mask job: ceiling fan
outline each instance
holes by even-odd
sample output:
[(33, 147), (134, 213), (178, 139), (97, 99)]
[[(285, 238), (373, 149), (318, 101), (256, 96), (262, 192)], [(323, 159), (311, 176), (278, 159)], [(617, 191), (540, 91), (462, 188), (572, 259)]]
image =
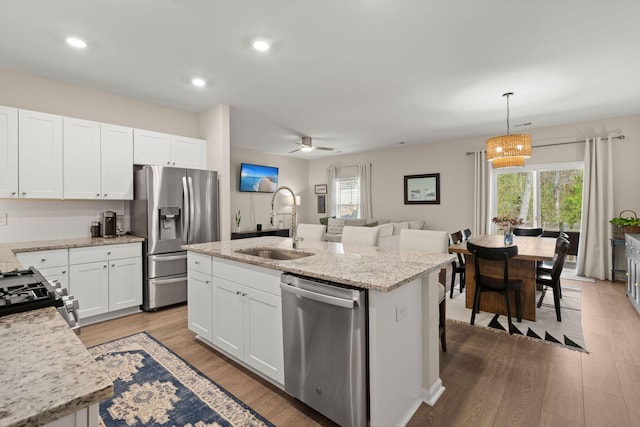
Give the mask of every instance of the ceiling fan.
[(327, 147), (313, 146), (311, 137), (310, 137), (304, 136), (306, 137), (302, 137), (300, 142), (299, 143), (299, 148), (289, 152), (289, 154), (299, 151), (307, 151), (305, 152), (316, 150), (332, 151), (335, 149), (333, 148)]

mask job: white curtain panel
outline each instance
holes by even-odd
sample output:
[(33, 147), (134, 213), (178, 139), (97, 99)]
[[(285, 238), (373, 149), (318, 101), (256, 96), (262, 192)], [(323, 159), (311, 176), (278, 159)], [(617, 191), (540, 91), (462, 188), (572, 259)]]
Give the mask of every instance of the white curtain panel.
[(358, 164), (358, 176), (360, 188), (360, 218), (371, 219), (372, 217), (372, 207), (371, 184), (371, 164), (369, 163)]
[(337, 166), (330, 166), (328, 169), (328, 177), (329, 187), (327, 192), (328, 200), (328, 216), (336, 216), (336, 211), (337, 207), (335, 198), (337, 170)]
[(612, 145), (611, 138), (603, 139), (599, 137), (593, 139), (586, 139), (585, 148), (582, 213), (582, 222), (578, 253), (577, 272), (578, 276), (594, 277), (605, 281), (611, 268), (611, 261), (609, 252), (611, 233), (611, 229), (609, 221), (613, 216), (613, 184)]
[(474, 156), (474, 172), (475, 176), (474, 183), (474, 208), (473, 212), (474, 216), (472, 233), (476, 235), (487, 234), (488, 230), (489, 189), (488, 168), (488, 163), (486, 159), (486, 153), (483, 151), (475, 151)]

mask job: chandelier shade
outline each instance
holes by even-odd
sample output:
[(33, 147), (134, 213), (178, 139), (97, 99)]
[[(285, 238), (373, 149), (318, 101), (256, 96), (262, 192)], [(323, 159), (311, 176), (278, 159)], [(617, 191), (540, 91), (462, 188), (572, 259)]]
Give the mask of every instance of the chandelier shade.
[(531, 139), (529, 134), (509, 134), (509, 98), (513, 93), (509, 92), (502, 95), (507, 99), (507, 134), (489, 138), (486, 142), (486, 147), (487, 161), (491, 162), (494, 168), (525, 166), (524, 159), (531, 157)]
[(531, 157), (531, 142), (530, 135), (526, 134), (508, 134), (489, 138), (486, 143), (487, 159), (489, 161), (493, 161), (494, 159), (506, 157), (520, 157), (527, 158)]
[(493, 168), (496, 169), (501, 168), (516, 167), (520, 167), (525, 165), (524, 157), (520, 156), (514, 156), (510, 157), (495, 158), (492, 162)]

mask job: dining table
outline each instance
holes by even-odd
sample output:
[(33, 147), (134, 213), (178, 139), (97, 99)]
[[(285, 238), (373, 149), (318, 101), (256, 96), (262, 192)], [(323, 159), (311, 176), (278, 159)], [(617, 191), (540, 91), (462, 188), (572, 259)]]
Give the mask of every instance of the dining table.
[[(556, 243), (556, 238), (521, 236), (514, 236), (512, 246), (518, 246), (518, 254), (509, 260), (509, 279), (522, 279), (521, 290), (521, 304), (522, 318), (532, 321), (536, 321), (536, 288), (537, 262), (541, 261), (552, 260), (554, 256)], [(464, 254), (466, 259), (465, 264), (465, 282), (466, 286), (465, 307), (472, 310), (475, 290), (475, 263), (474, 258), (467, 248), (467, 241), (476, 245), (493, 248), (505, 247), (503, 235), (479, 235), (453, 245), (449, 246), (449, 252)], [(506, 315), (505, 299), (502, 295), (492, 292), (483, 292), (480, 301), (480, 311)], [(503, 261), (487, 261), (483, 260), (481, 273), (493, 277), (503, 278)], [(510, 293), (510, 305), (512, 309), (512, 316), (515, 317), (515, 293)]]

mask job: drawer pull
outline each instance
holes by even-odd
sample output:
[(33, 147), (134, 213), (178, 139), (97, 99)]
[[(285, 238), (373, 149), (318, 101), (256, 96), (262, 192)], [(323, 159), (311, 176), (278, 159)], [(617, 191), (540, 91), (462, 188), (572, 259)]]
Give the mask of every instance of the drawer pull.
[(236, 295), (241, 295), (241, 291), (236, 291)]
[(201, 263), (199, 261), (195, 261), (195, 265), (199, 265)]
[(43, 258), (42, 257), (41, 262), (45, 263), (43, 262), (46, 262), (46, 260), (47, 259)]

